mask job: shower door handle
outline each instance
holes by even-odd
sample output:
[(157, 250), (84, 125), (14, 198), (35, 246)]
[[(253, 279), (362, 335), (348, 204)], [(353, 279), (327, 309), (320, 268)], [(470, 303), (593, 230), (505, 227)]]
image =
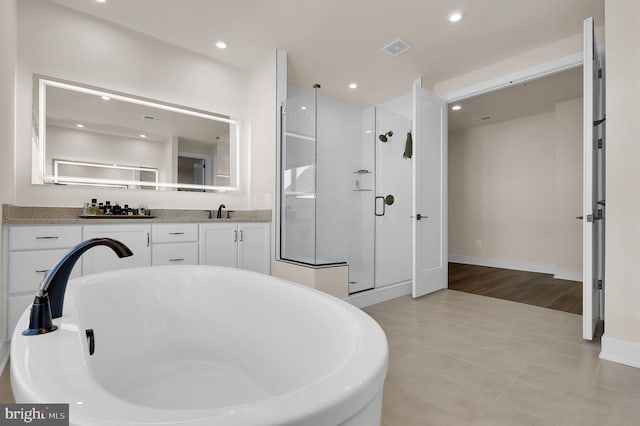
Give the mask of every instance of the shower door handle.
[[(385, 197), (383, 196), (376, 196), (374, 200), (374, 211), (376, 216), (384, 216), (385, 214), (386, 206)], [(377, 203), (378, 199), (380, 199), (383, 201), (382, 205), (383, 207), (381, 215), (380, 213), (379, 215), (377, 207), (378, 205)]]

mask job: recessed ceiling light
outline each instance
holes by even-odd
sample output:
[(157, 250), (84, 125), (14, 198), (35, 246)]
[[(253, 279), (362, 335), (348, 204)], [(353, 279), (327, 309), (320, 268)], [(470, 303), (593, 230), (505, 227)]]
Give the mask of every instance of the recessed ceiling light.
[(147, 138), (147, 135), (145, 134), (140, 134), (139, 137), (143, 138)]
[(351, 83), (350, 83), (348, 87), (351, 89), (356, 89), (358, 87), (357, 83), (353, 82)]
[(456, 104), (451, 107), (451, 110), (456, 111), (458, 111), (462, 109), (461, 105)]
[(227, 47), (227, 46), (226, 42), (222, 41), (223, 40), (219, 40), (215, 42), (215, 46), (220, 49), (226, 49)]
[(372, 133), (372, 130), (365, 130), (365, 133), (368, 134)]
[(459, 11), (453, 11), (455, 12), (451, 12), (448, 16), (449, 21), (453, 23), (459, 22), (463, 17), (463, 12)]
[(76, 124), (76, 127), (79, 128), (83, 128), (86, 127), (82, 124)]
[(106, 0), (96, 0), (96, 2), (101, 3), (106, 3)]
[(301, 110), (305, 110), (308, 108), (305, 106), (301, 106), (300, 108)]
[(105, 95), (100, 97), (104, 100), (107, 101), (111, 100), (111, 97)]

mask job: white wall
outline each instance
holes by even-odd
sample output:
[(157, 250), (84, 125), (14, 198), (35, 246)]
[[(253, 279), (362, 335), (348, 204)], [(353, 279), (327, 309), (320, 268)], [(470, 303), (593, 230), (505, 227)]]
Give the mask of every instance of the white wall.
[(20, 205), (79, 206), (89, 198), (109, 199), (128, 198), (145, 202), (152, 208), (170, 208), (178, 205), (182, 208), (205, 209), (223, 202), (231, 209), (247, 208), (249, 203), (247, 190), (249, 145), (246, 141), (240, 148), (242, 194), (220, 194), (165, 191), (132, 191), (130, 195), (124, 195), (119, 190), (92, 188), (74, 188), (45, 185), (32, 185), (29, 167), (31, 163), (31, 130), (32, 74), (37, 73), (96, 86), (185, 106), (224, 114), (244, 120), (248, 129), (249, 99), (249, 78), (246, 72), (159, 41), (63, 8), (47, 2), (22, 1), (18, 3), (18, 60), (16, 130), (15, 144), (17, 167), (12, 203)]
[(581, 280), (582, 260), (582, 237), (581, 222), (575, 219), (582, 209), (582, 98), (557, 103), (552, 112), (464, 130), (450, 134), (449, 153), (449, 251), (451, 260), (555, 274), (557, 278)]
[(605, 0), (606, 32), (607, 41), (606, 52), (606, 198), (605, 315), (605, 332), (602, 342), (601, 357), (640, 367), (640, 225), (637, 214), (640, 210), (640, 139), (638, 131), (638, 113), (640, 109), (640, 52), (637, 47), (637, 42), (640, 38), (640, 2), (621, 0)]
[(465, 256), (538, 266), (543, 268), (553, 264), (554, 234), (554, 174), (555, 170), (554, 153), (554, 113), (547, 113), (456, 132), (449, 135), (449, 249), (450, 257)]
[[(14, 168), (13, 155), (14, 125), (14, 118), (15, 114), (14, 103), (16, 51), (16, 0), (5, 0), (0, 3), (0, 93), (4, 94), (0, 98), (0, 222), (2, 218), (2, 203), (8, 203), (12, 200), (13, 188), (12, 184)], [(4, 306), (3, 282), (4, 278), (3, 264), (0, 262), (0, 306)], [(0, 341), (4, 340), (4, 314), (0, 311), (0, 337)], [(3, 255), (4, 237), (2, 227), (0, 227), (0, 260)], [(0, 358), (0, 363), (4, 361)]]

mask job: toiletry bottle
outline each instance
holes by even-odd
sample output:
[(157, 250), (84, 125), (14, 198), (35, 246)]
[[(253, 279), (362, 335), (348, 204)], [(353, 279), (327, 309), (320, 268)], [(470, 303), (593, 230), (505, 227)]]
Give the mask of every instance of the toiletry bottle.
[(112, 213), (112, 208), (110, 202), (111, 201), (105, 201), (104, 212), (105, 215), (111, 215)]
[(103, 203), (99, 203), (98, 211), (99, 215), (104, 215), (104, 205)]
[(98, 209), (97, 200), (98, 199), (94, 198), (91, 201), (90, 215), (97, 215), (98, 213)]

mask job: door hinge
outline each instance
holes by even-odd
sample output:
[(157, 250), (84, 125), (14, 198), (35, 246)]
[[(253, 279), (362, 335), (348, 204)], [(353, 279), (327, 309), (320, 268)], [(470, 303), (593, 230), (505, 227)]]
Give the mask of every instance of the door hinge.
[(601, 68), (599, 69), (598, 70), (597, 75), (598, 79), (602, 79), (603, 75), (602, 68)]
[(603, 220), (604, 217), (602, 209), (595, 209), (594, 211), (593, 209), (593, 214), (587, 215), (587, 221), (592, 223), (596, 221), (597, 220)]
[(597, 149), (603, 149), (603, 140), (602, 138), (598, 138), (597, 143)]
[(602, 119), (597, 120), (593, 122), (593, 126), (595, 127), (605, 122), (606, 120), (606, 115), (604, 115)]
[(603, 209), (598, 209), (594, 210), (594, 216), (595, 220), (601, 220), (604, 218), (603, 215)]
[(603, 288), (603, 280), (599, 279), (600, 280), (596, 280), (596, 287), (598, 290), (602, 290)]

